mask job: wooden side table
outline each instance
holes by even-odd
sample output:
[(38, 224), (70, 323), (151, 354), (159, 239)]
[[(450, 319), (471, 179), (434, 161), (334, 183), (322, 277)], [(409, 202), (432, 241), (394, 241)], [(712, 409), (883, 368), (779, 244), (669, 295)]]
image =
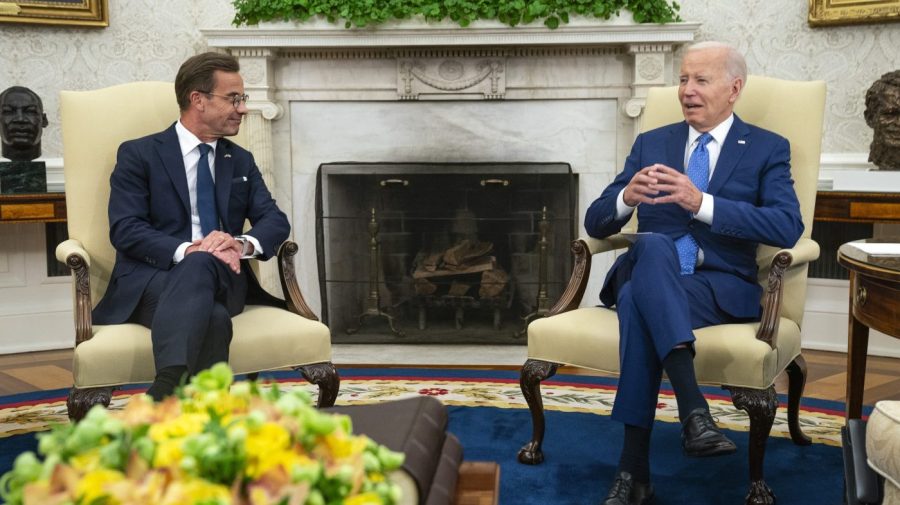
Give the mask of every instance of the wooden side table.
[(900, 255), (879, 255), (869, 254), (853, 245), (864, 243), (900, 243), (900, 237), (871, 239), (846, 243), (838, 249), (838, 262), (850, 271), (848, 344), (847, 365), (847, 386), (845, 418), (858, 420), (861, 416), (869, 333), (870, 327), (895, 338), (900, 338)]
[(818, 221), (868, 223), (900, 222), (900, 193), (851, 192), (829, 191), (817, 191), (814, 219)]
[(65, 193), (57, 193), (21, 194), (0, 194), (0, 223), (48, 222), (65, 222), (67, 217)]

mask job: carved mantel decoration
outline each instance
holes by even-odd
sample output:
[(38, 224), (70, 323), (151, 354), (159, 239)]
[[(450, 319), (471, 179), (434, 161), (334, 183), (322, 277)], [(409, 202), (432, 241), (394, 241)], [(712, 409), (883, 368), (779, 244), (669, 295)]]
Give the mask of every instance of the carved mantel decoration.
[(451, 95), (455, 98), (466, 98), (471, 97), (487, 99), (502, 99), (505, 95), (505, 77), (506, 57), (482, 58), (463, 57), (429, 58), (398, 58), (398, 98), (402, 100), (418, 100), (421, 95)]

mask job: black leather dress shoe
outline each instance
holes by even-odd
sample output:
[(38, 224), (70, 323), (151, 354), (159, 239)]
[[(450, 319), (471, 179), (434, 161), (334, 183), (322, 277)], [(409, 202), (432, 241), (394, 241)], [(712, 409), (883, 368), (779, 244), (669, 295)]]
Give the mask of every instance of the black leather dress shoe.
[(632, 476), (629, 472), (622, 471), (618, 473), (610, 491), (607, 497), (602, 503), (602, 505), (649, 505), (653, 502), (654, 494), (652, 484), (635, 482)]
[(734, 453), (736, 449), (735, 444), (724, 435), (716, 425), (708, 410), (701, 408), (697, 408), (690, 413), (682, 424), (682, 443), (685, 455), (693, 457), (701, 457), (716, 456)]

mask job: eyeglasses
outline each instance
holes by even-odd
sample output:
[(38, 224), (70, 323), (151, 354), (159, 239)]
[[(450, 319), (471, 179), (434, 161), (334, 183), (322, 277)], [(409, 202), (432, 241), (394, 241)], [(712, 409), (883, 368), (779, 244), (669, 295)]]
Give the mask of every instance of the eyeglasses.
[(208, 95), (222, 98), (231, 101), (232, 105), (237, 109), (240, 105), (242, 103), (246, 104), (247, 100), (249, 99), (249, 95), (245, 94), (224, 95), (220, 95), (208, 92), (202, 92)]

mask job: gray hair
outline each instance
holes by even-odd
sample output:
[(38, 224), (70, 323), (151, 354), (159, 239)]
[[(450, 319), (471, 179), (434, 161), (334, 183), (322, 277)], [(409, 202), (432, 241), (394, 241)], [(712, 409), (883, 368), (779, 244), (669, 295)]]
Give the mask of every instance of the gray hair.
[(688, 46), (685, 53), (702, 50), (714, 49), (725, 50), (726, 54), (725, 69), (731, 79), (741, 79), (745, 84), (747, 79), (747, 67), (746, 62), (742, 54), (733, 46), (727, 43), (718, 41), (704, 41)]

